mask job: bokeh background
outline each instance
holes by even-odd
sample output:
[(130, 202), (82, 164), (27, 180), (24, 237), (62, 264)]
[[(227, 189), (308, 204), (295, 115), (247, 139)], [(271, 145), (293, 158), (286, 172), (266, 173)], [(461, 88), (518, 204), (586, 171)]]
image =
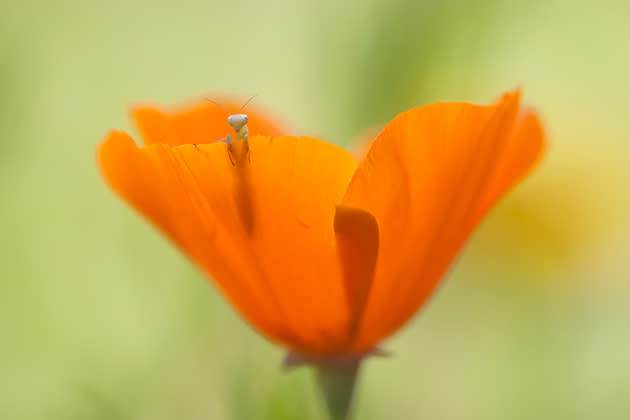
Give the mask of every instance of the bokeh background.
[(620, 0), (436, 1), (403, 0), (235, 1), (4, 1), (0, 8), (0, 418), (9, 420), (324, 419), (308, 369), (283, 372), (278, 368), (284, 353), (251, 330), (198, 272), (175, 248), (104, 186), (95, 164), (95, 148), (111, 127), (134, 131), (126, 114), (132, 103), (178, 104), (207, 93), (229, 93), (244, 98), (257, 93), (256, 102), (282, 114), (298, 134), (316, 135), (344, 146), (411, 106), (442, 100), (464, 100), (487, 103), (506, 90), (520, 85), (544, 118), (551, 144), (538, 171), (501, 202), (473, 237), (438, 293), (408, 326), (385, 344), (393, 357), (366, 361), (357, 399), (357, 419), (627, 419), (630, 412), (630, 134), (629, 122), (630, 79), (630, 2)]

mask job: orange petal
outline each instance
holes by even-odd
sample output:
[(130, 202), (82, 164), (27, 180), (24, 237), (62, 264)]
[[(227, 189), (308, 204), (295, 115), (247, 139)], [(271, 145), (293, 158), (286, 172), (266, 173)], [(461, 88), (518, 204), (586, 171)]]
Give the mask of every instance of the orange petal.
[(371, 246), (361, 248), (357, 253), (369, 259), (376, 241), (362, 230), (365, 226), (373, 232), (376, 223), (363, 211), (337, 210), (335, 204), (339, 202), (356, 167), (355, 159), (341, 148), (310, 138), (281, 137), (272, 139), (260, 136), (251, 138), (249, 157), (241, 151), (234, 153), (234, 166), (224, 143), (171, 147), (160, 143), (138, 148), (126, 133), (113, 132), (100, 147), (99, 160), (106, 179), (119, 194), (156, 224), (215, 281), (243, 316), (268, 337), (305, 353), (337, 352), (347, 345), (357, 304), (348, 302), (346, 283), (355, 290), (361, 287), (351, 276), (360, 277), (366, 273), (354, 267), (356, 260), (342, 266), (338, 256), (348, 254), (353, 242), (360, 239), (370, 241)]
[(503, 195), (518, 181), (530, 171), (542, 155), (545, 145), (542, 125), (534, 110), (528, 109), (520, 111), (511, 134), (502, 150), (502, 155), (490, 179), (484, 194), (481, 199), (476, 219), (481, 219), (494, 204)]
[(353, 339), (365, 306), (370, 289), (374, 273), (379, 242), (377, 221), (373, 215), (361, 209), (342, 206), (337, 206), (334, 223), (339, 252), (344, 271), (345, 289), (353, 323), (350, 327), (349, 339)]
[(342, 204), (364, 209), (375, 216), (380, 230), (380, 239), (376, 270), (354, 350), (362, 350), (372, 347), (399, 328), (413, 315), (429, 296), (480, 218), (481, 209), (488, 207), (518, 178), (533, 165), (533, 151), (519, 157), (516, 150), (538, 150), (539, 137), (530, 138), (532, 130), (517, 131), (518, 135), (510, 136), (518, 108), (519, 93), (505, 95), (499, 105), (483, 106), (461, 103), (438, 103), (413, 109), (396, 117), (377, 138), (353, 177)]
[[(227, 124), (228, 113), (238, 113), (242, 105), (226, 100), (218, 101), (225, 109), (207, 101), (202, 102), (171, 112), (166, 112), (155, 107), (149, 106), (138, 107), (132, 110), (132, 116), (147, 144), (156, 143), (162, 143), (174, 146), (185, 144), (199, 144), (212, 143), (226, 137), (228, 133), (233, 133), (233, 129)], [(277, 121), (273, 121), (264, 111), (254, 105), (249, 105), (244, 112), (249, 116), (249, 136), (262, 135), (275, 137), (287, 134), (286, 130)]]
[[(174, 146), (184, 144), (175, 129), (172, 123), (172, 119), (167, 113), (160, 109), (146, 106), (148, 107), (139, 107), (132, 110), (132, 117), (135, 121), (139, 131), (146, 144), (157, 143), (166, 144)], [(212, 127), (223, 127), (215, 125)]]

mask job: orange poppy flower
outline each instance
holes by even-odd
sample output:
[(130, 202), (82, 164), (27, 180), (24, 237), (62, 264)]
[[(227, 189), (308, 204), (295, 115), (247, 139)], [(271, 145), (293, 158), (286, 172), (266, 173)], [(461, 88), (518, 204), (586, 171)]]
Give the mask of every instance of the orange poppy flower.
[(249, 110), (249, 150), (244, 150), (243, 141), (238, 140), (230, 147), (218, 140), (230, 133), (225, 111), (211, 104), (195, 105), (181, 111), (165, 112), (152, 108), (141, 108), (132, 113), (148, 145), (140, 147), (124, 132), (112, 131), (99, 148), (98, 159), (105, 179), (118, 194), (156, 225), (211, 278), (243, 317), (265, 336), (299, 354), (316, 357), (367, 353), (408, 321), (426, 301), (468, 237), (491, 207), (539, 160), (544, 143), (541, 125), (533, 110), (520, 109), (518, 92), (505, 94), (495, 105), (482, 106), (465, 103), (437, 103), (412, 109), (396, 116), (378, 136), (360, 164), (350, 153), (337, 146), (313, 138), (284, 136), (282, 128), (255, 110)]

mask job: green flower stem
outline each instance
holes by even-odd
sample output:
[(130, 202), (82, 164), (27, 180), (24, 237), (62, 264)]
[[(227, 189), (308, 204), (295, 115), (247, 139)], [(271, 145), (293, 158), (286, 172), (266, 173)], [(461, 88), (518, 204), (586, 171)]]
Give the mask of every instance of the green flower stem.
[(361, 360), (359, 357), (358, 359), (325, 363), (319, 363), (314, 365), (317, 385), (322, 395), (331, 420), (350, 420), (353, 397)]

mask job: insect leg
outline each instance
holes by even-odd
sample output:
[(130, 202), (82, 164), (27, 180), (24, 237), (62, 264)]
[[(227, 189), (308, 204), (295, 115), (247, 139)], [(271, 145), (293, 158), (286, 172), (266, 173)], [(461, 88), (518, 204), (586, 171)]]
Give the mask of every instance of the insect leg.
[(243, 137), (244, 142), (245, 146), (245, 150), (248, 158), (248, 162), (251, 163), (251, 157), (248, 139), (248, 133), (249, 132), (245, 131)]
[(234, 141), (231, 135), (228, 132), (226, 139), (228, 154), (232, 166), (235, 166), (235, 162), (233, 157), (232, 154), (232, 145), (234, 142)]

